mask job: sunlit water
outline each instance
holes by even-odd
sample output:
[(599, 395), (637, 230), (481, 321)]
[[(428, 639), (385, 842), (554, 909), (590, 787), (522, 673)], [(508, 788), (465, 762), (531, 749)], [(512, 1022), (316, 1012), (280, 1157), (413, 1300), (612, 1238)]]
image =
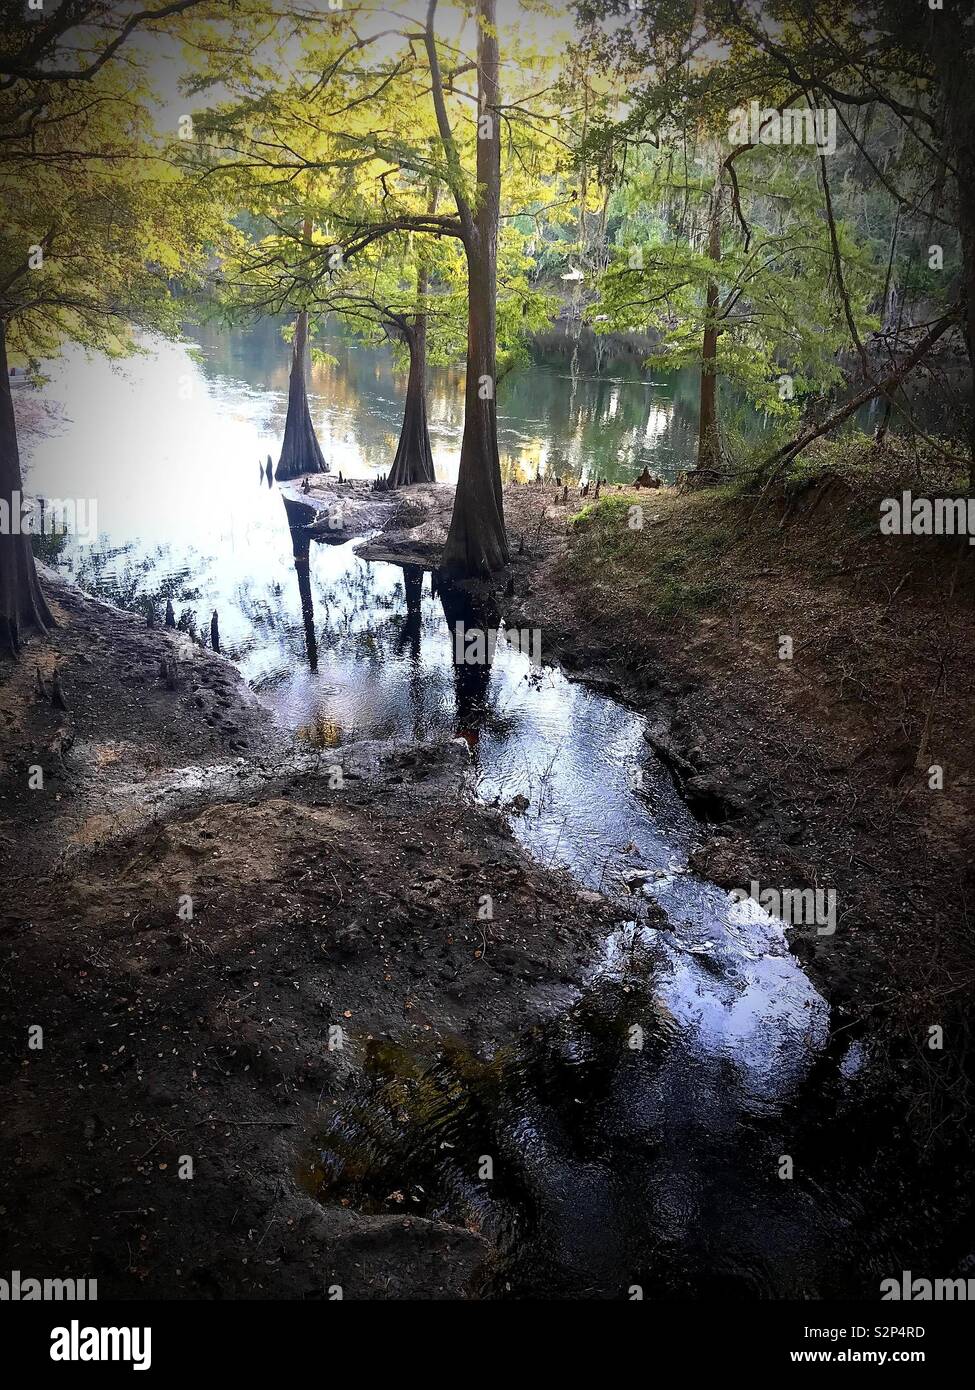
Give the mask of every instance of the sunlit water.
[[(489, 1110), (472, 1102), (452, 1117), (458, 1145), (494, 1142), (517, 1156), (518, 1181), (505, 1190), (518, 1238), (507, 1270), (510, 1287), (623, 1295), (631, 1281), (671, 1293), (727, 1282), (753, 1293), (816, 1293), (849, 1285), (858, 1258), (876, 1268), (877, 1233), (852, 1246), (838, 1284), (833, 1243), (861, 1221), (856, 1184), (783, 1183), (778, 1158), (800, 1142), (786, 1117), (807, 1084), (828, 1039), (828, 1010), (788, 950), (782, 925), (689, 872), (686, 860), (700, 832), (644, 739), (644, 718), (501, 644), (485, 688), (459, 686), (449, 623), (428, 579), (356, 558), (353, 543), (311, 546), (306, 590), (302, 595), (285, 506), (258, 468), (279, 447), (287, 389), (287, 353), (271, 327), (207, 341), (197, 356), (188, 345), (153, 344), (150, 354), (115, 367), (72, 354), (54, 367), (45, 395), (63, 411), (62, 431), (27, 442), (28, 486), (40, 496), (97, 499), (99, 539), (89, 547), (68, 542), (55, 562), (88, 589), (131, 608), (172, 597), (177, 613), (204, 630), (216, 608), (224, 647), (281, 723), (315, 746), (334, 746), (354, 738), (467, 739), (477, 796), (509, 810), (514, 831), (541, 862), (570, 869), (581, 884), (628, 904), (627, 924), (608, 935), (575, 1006), (514, 1047)], [(628, 367), (586, 380), (558, 360), (508, 378), (499, 401), (505, 475), (631, 478), (646, 465), (670, 476), (690, 461), (696, 430), (691, 379), (651, 382)], [(313, 374), (312, 409), (327, 460), (349, 477), (386, 472), (396, 445), (403, 381), (387, 353), (338, 340), (330, 348), (336, 360)], [(438, 477), (452, 478), (460, 445), (462, 391), (457, 371), (434, 372), (429, 413)], [(819, 1117), (829, 1126), (855, 1091), (860, 1060), (844, 1046), (830, 1062), (826, 1079), (838, 1089)], [(639, 1014), (646, 1034), (645, 1050), (628, 1046), (629, 1028)], [(382, 1109), (382, 1095), (366, 1101), (368, 1130)], [(331, 1178), (340, 1182), (342, 1162), (327, 1145)]]

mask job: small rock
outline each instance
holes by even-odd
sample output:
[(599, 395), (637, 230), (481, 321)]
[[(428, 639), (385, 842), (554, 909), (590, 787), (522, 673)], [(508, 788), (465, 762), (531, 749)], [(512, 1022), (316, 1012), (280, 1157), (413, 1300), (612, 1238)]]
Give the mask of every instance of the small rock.
[(589, 905), (600, 905), (606, 902), (605, 896), (598, 892), (583, 889), (576, 892), (576, 897), (577, 901)]

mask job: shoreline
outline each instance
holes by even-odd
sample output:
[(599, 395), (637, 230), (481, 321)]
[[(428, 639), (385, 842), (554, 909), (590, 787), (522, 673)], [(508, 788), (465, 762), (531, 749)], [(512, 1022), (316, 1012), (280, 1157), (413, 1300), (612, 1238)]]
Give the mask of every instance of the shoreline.
[[(9, 885), (0, 921), (11, 961), (0, 988), (9, 1039), (42, 1020), (51, 1042), (36, 1056), (7, 1043), (1, 1095), (8, 1121), (0, 1157), (23, 1197), (0, 1220), (11, 1268), (74, 1268), (82, 1257), (113, 1297), (322, 1297), (337, 1282), (349, 1297), (466, 1297), (489, 1280), (495, 1247), (482, 1232), (402, 1212), (374, 1214), (319, 1202), (303, 1184), (315, 1132), (385, 1046), (430, 1050), (458, 1045), (483, 1062), (531, 1019), (556, 1015), (579, 997), (593, 947), (622, 918), (619, 906), (529, 859), (500, 813), (470, 802), (467, 751), (455, 739), (432, 745), (369, 741), (302, 753), (228, 660), (46, 576), (62, 625), (6, 675), (0, 712), (0, 861)], [(752, 881), (817, 885), (825, 868), (840, 889), (837, 935), (790, 929), (789, 945), (831, 1006), (831, 1034), (824, 1058), (883, 1027), (900, 1047), (913, 1016), (883, 1010), (883, 990), (910, 978), (913, 955), (892, 972), (890, 951), (904, 938), (877, 940), (876, 924), (897, 910), (907, 929), (942, 930), (927, 907), (946, 860), (911, 881), (918, 907), (903, 903), (903, 818), (869, 823), (867, 851), (854, 820), (864, 759), (842, 766), (770, 686), (782, 673), (756, 661), (732, 689), (721, 683), (722, 637), (707, 609), (666, 625), (644, 613), (634, 629), (623, 586), (607, 589), (600, 578), (606, 513), (633, 503), (631, 490), (613, 490), (583, 516), (548, 483), (506, 489), (513, 560), (502, 609), (507, 624), (541, 628), (545, 661), (651, 718), (646, 756), (661, 759), (701, 827), (691, 869), (727, 889)], [(446, 529), (450, 488), (434, 487), (383, 500), (370, 516), (386, 528), (355, 547), (364, 557), (422, 564)], [(654, 544), (701, 504), (667, 490), (635, 495), (651, 509)], [(25, 789), (25, 760), (10, 755), (27, 738), (42, 750), (55, 810)], [(362, 489), (327, 480), (295, 498), (322, 512)], [(33, 690), (35, 668), (47, 679), (59, 667), (69, 711), (57, 712)], [(475, 910), (484, 891), (496, 896), (500, 911), (486, 930)], [(27, 1200), (41, 1180), (54, 1187), (43, 1211)], [(186, 1156), (194, 1163), (192, 1183), (177, 1176)], [(736, 641), (755, 635), (739, 615)]]
[[(493, 1248), (476, 1232), (408, 1214), (368, 1215), (318, 1202), (298, 1180), (313, 1136), (381, 1040), (428, 1050), (456, 1037), (485, 1058), (517, 1031), (523, 1017), (560, 1011), (579, 992), (582, 965), (613, 913), (606, 901), (526, 856), (499, 813), (470, 803), (467, 753), (456, 741), (420, 746), (369, 741), (301, 755), (226, 660), (48, 577), (61, 625), (6, 677), (0, 742), (0, 869), (5, 885), (0, 923), (9, 964), (0, 979), (2, 1159), (8, 1178), (0, 1238), (9, 1266), (41, 1271), (85, 1264), (107, 1297), (325, 1297), (336, 1282), (348, 1297), (463, 1297)], [(58, 714), (33, 694), (34, 670), (60, 668), (69, 710)], [(28, 792), (26, 772), (37, 758), (45, 764), (45, 788)], [(485, 935), (476, 905), (488, 891), (496, 908)], [(159, 676), (160, 660), (178, 658), (176, 689)], [(28, 1029), (42, 1023), (44, 1049), (27, 1051)], [(48, 751), (15, 756), (26, 737)], [(31, 1200), (41, 1180), (50, 1188), (43, 1207)], [(184, 1158), (192, 1159), (193, 1181), (179, 1180)], [(330, 1047), (334, 1028), (344, 1030), (343, 1046)], [(343, 767), (343, 787), (331, 786), (335, 766)]]

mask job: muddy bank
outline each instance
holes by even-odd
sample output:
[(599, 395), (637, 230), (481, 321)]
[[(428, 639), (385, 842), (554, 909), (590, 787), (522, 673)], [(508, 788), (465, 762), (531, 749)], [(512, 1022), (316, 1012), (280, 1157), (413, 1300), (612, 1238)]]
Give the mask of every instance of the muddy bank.
[[(0, 673), (0, 872), (18, 875), (23, 847), (29, 843), (32, 869), (124, 829), (126, 816), (154, 788), (164, 787), (167, 773), (192, 766), (201, 771), (251, 757), (268, 761), (280, 755), (285, 743), (274, 731), (264, 706), (242, 685), (236, 668), (217, 653), (204, 649), (186, 633), (166, 628), (147, 629), (145, 620), (90, 597), (47, 570), (41, 572), (58, 626), (46, 640), (33, 642), (18, 664), (5, 663)], [(121, 786), (131, 789), (127, 796), (117, 796)], [(55, 677), (62, 699), (55, 696)]]
[(415, 563), (433, 566), (438, 561), (453, 507), (453, 487), (446, 484), (418, 484), (393, 491), (374, 491), (369, 483), (358, 480), (339, 480), (329, 473), (309, 476), (307, 491), (299, 482), (280, 485), (294, 523), (300, 523), (308, 539), (328, 544), (339, 544), (378, 532), (374, 540), (364, 542), (358, 551), (367, 559), (387, 560), (393, 563)]
[(369, 482), (362, 480), (339, 480), (336, 474), (324, 473), (275, 485), (289, 504), (289, 514), (301, 520), (315, 539), (328, 543), (341, 543), (353, 536), (359, 536), (388, 524), (397, 511), (397, 501), (394, 493), (375, 491)]
[[(663, 761), (703, 830), (691, 867), (721, 886), (835, 889), (838, 919), (835, 934), (800, 925), (789, 932), (793, 948), (831, 1002), (837, 1029), (890, 1028), (922, 1038), (925, 1022), (963, 1003), (974, 980), (967, 933), (971, 896), (975, 782), (972, 672), (960, 656), (972, 642), (973, 564), (968, 548), (878, 537), (875, 499), (832, 474), (798, 495), (755, 499), (612, 487), (579, 521), (576, 516), (593, 501), (549, 483), (507, 486), (505, 500), (513, 559), (501, 606), (510, 626), (539, 630), (545, 660), (652, 717), (647, 750)], [(430, 564), (447, 529), (438, 499), (422, 521), (401, 529), (394, 518), (362, 549), (364, 555)], [(928, 765), (949, 769), (940, 790), (928, 787)], [(632, 506), (643, 509), (642, 529), (627, 529)], [(791, 637), (793, 658), (779, 658), (781, 636)], [(924, 769), (914, 766), (924, 738)]]
[[(899, 1129), (902, 1114), (944, 1136), (965, 1100), (956, 1048), (920, 1099), (913, 1069), (878, 1065), (874, 1022), (929, 1023), (934, 984), (907, 952), (923, 912), (935, 965), (948, 964), (949, 838), (905, 874), (909, 788), (883, 779), (889, 736), (869, 742), (883, 701), (861, 708), (786, 678), (766, 657), (774, 635), (792, 630), (801, 661), (810, 655), (804, 620), (823, 623), (812, 592), (823, 577), (793, 541), (786, 589), (770, 584), (769, 528), (789, 528), (789, 505), (766, 521), (750, 551), (723, 499), (690, 502), (671, 493), (610, 493), (610, 506), (578, 519), (579, 498), (536, 483), (507, 491), (513, 563), (501, 600), (510, 624), (540, 629), (545, 656), (650, 715), (645, 766), (662, 761), (701, 828), (690, 866), (721, 884), (830, 882), (841, 894), (836, 936), (792, 932), (793, 946), (830, 1002), (827, 1010), (785, 950), (728, 922), (721, 892), (681, 931), (660, 914), (641, 940), (602, 897), (528, 860), (499, 814), (474, 807), (467, 742), (341, 741), (336, 725), (312, 746), (277, 729), (221, 657), (57, 586), (62, 626), (5, 677), (3, 756), (6, 969), (0, 979), (6, 1191), (0, 1241), (12, 1268), (55, 1275), (77, 1267), (100, 1279), (103, 1296), (219, 1296), (424, 1298), (547, 1292), (618, 1297), (634, 1271), (659, 1296), (699, 1294), (722, 1259), (735, 1291), (815, 1296), (877, 1288), (875, 1275), (922, 1252), (953, 1262), (919, 1172), (912, 1244), (876, 1219), (916, 1162)], [(449, 514), (442, 489), (399, 496), (370, 545), (421, 564), (442, 542)], [(859, 550), (835, 564), (829, 611), (867, 613)], [(842, 626), (823, 646), (849, 686), (868, 672)], [(774, 1165), (801, 1144), (807, 1184), (793, 1200)], [(619, 552), (619, 521), (631, 504), (646, 507), (639, 548)], [(869, 1208), (877, 1245), (853, 1237), (838, 1261), (835, 1235)], [(662, 772), (643, 791), (654, 828), (675, 796)], [(487, 1200), (478, 1165), (493, 1153), (513, 1160)], [(586, 757), (579, 785), (599, 800), (599, 760)], [(503, 1252), (496, 1227), (513, 1212), (526, 1224)], [(931, 727), (936, 740), (965, 721), (954, 704)], [(634, 859), (632, 903), (657, 861)], [(714, 1045), (710, 1023), (731, 1027), (731, 1052)], [(43, 762), (44, 792), (26, 787), (33, 759)], [(637, 1021), (648, 1042), (636, 1055), (627, 1042)], [(623, 956), (623, 970), (606, 978), (606, 955)], [(51, 703), (55, 668), (68, 709)]]
[[(647, 753), (662, 760), (703, 830), (691, 867), (726, 888), (771, 887), (834, 890), (838, 929), (828, 936), (800, 925), (790, 932), (793, 948), (831, 1000), (839, 1027), (919, 1028), (928, 1015), (961, 1002), (974, 978), (966, 928), (971, 898), (975, 787), (972, 673), (962, 656), (972, 640), (972, 560), (968, 549), (915, 538), (880, 538), (876, 507), (900, 461), (890, 444), (891, 457), (870, 456), (876, 476), (830, 472), (809, 486), (760, 499), (609, 486), (598, 500), (547, 482), (507, 486), (504, 494), (513, 563), (502, 587), (501, 608), (509, 625), (540, 632), (544, 658), (578, 679), (651, 716)], [(356, 548), (364, 558), (435, 568), (450, 520), (449, 488), (403, 488), (378, 532)], [(634, 505), (644, 512), (641, 530), (629, 530), (626, 518)], [(928, 766), (946, 771), (940, 789), (928, 787)], [(779, 657), (781, 638), (791, 640), (792, 658)], [(916, 766), (923, 739), (927, 758), (923, 770)]]
[[(875, 506), (828, 479), (798, 499), (731, 499), (613, 491), (601, 510), (575, 524), (553, 497), (538, 542), (517, 559), (508, 621), (540, 626), (548, 658), (653, 716), (649, 740), (705, 831), (691, 866), (722, 886), (834, 887), (838, 906), (838, 930), (830, 936), (800, 927), (789, 932), (792, 946), (833, 1005), (836, 1028), (889, 1025), (923, 1043), (925, 1026), (966, 1000), (974, 978), (967, 934), (971, 897), (975, 782), (972, 670), (961, 654), (971, 645), (975, 566), (966, 548), (878, 538)], [(628, 509), (643, 507), (644, 529), (627, 532)], [(943, 786), (928, 785), (931, 765), (944, 770)], [(790, 637), (792, 659), (780, 659), (782, 636)], [(937, 679), (942, 658), (951, 674)]]
[[(335, 1285), (348, 1297), (462, 1297), (493, 1251), (482, 1234), (417, 1215), (395, 1194), (369, 1214), (321, 1205), (301, 1187), (313, 1137), (358, 1075), (369, 1047), (385, 1040), (434, 1048), (451, 1038), (484, 1058), (531, 1018), (564, 1009), (610, 911), (603, 901), (525, 859), (500, 815), (471, 806), (466, 745), (355, 745), (298, 755), (222, 659), (50, 581), (62, 625), (17, 668), (4, 671), (0, 787), (4, 810), (2, 1028), (3, 1187), (0, 1258), (8, 1267), (53, 1276), (77, 1269), (99, 1280), (100, 1297), (327, 1297)], [(68, 711), (58, 711), (33, 690), (34, 668), (61, 670)], [(44, 788), (27, 792), (27, 751), (55, 738), (59, 752), (34, 754), (45, 769)], [(174, 688), (158, 672), (167, 657), (179, 663)]]
[[(373, 492), (368, 485), (357, 481), (338, 482), (331, 474), (310, 478), (307, 493), (297, 484), (287, 484), (282, 490), (305, 537), (325, 543), (341, 543), (362, 536), (355, 552), (366, 561), (437, 569), (446, 539), (453, 509), (454, 487), (443, 483), (409, 485), (390, 492)], [(553, 487), (509, 485), (504, 491), (514, 552), (523, 551), (527, 540), (537, 541), (553, 500)], [(566, 510), (562, 507), (547, 517), (548, 523), (564, 522)]]

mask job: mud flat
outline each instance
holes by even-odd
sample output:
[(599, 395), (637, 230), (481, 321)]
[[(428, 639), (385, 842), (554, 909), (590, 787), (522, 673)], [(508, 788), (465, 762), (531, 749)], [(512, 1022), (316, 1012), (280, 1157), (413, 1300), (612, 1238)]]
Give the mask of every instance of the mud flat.
[[(0, 737), (4, 969), (0, 978), (4, 1190), (0, 1243), (4, 1264), (38, 1277), (83, 1268), (105, 1297), (330, 1297), (461, 1297), (492, 1249), (483, 1236), (399, 1208), (367, 1215), (318, 1203), (300, 1184), (313, 1135), (383, 1038), (432, 1046), (449, 1037), (485, 1057), (528, 1018), (559, 1010), (577, 993), (582, 964), (612, 914), (605, 901), (531, 862), (514, 842), (502, 816), (471, 805), (467, 746), (456, 741), (423, 748), (371, 743), (313, 753), (293, 747), (222, 658), (94, 600), (47, 575), (61, 626), (4, 675)], [(35, 689), (35, 672), (59, 669), (68, 711), (56, 711)], [(28, 791), (29, 768), (43, 767), (43, 787)], [(494, 920), (478, 920), (478, 904), (490, 894)], [(30, 1029), (40, 1025), (43, 1047), (29, 1048)], [(165, 661), (176, 662), (175, 681), (159, 676)]]

